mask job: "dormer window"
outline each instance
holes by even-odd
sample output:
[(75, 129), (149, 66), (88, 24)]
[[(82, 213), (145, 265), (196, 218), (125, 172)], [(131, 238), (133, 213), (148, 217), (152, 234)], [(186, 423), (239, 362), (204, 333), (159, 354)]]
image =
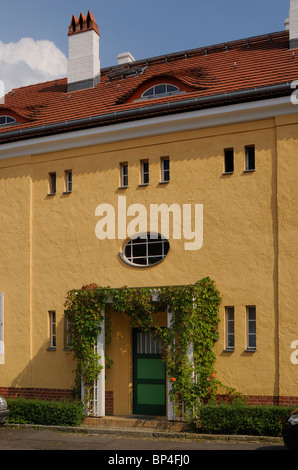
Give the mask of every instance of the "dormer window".
[(170, 84), (160, 84), (152, 86), (148, 89), (142, 94), (141, 99), (150, 99), (159, 98), (165, 96), (169, 96), (180, 93), (179, 89), (177, 86)]
[(5, 115), (4, 116), (0, 116), (0, 127), (7, 126), (11, 125), (16, 123), (16, 121), (13, 117)]

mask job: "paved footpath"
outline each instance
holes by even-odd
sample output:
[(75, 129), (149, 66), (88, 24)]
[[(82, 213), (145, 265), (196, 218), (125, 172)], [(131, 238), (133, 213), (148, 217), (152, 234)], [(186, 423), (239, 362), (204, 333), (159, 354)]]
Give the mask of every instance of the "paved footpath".
[(34, 426), (23, 426), (15, 427), (10, 424), (0, 428), (0, 450), (83, 450), (112, 451), (110, 455), (115, 457), (115, 452), (124, 451), (163, 451), (176, 453), (182, 452), (204, 450), (282, 450), (286, 450), (281, 439), (277, 438), (254, 438), (247, 436), (200, 436), (189, 433), (173, 433), (150, 431), (134, 431), (130, 429), (92, 428), (69, 428)]

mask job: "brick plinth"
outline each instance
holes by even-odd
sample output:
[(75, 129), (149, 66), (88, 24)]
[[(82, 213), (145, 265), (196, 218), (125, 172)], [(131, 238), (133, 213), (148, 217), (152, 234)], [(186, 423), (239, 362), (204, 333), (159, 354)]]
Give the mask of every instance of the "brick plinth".
[[(52, 389), (30, 388), (0, 387), (0, 394), (6, 398), (16, 398), (35, 399), (39, 399), (49, 401), (58, 401), (65, 400), (70, 401), (74, 400), (74, 396), (72, 391), (67, 389)], [(105, 411), (106, 415), (114, 415), (113, 391), (105, 391), (105, 398), (106, 401), (105, 406)]]
[(114, 408), (113, 395), (113, 391), (106, 391), (105, 394), (105, 411), (106, 415), (113, 415), (114, 413)]
[[(31, 388), (0, 387), (0, 394), (6, 398), (13, 398), (40, 399), (50, 401), (52, 400), (57, 401), (65, 400), (72, 401), (74, 397), (72, 390), (66, 389)], [(270, 396), (250, 395), (246, 397), (247, 403), (251, 405), (266, 405), (293, 406), (298, 406), (298, 397), (290, 396)], [(105, 391), (105, 411), (106, 415), (114, 415), (114, 402), (113, 391)]]
[(6, 398), (15, 398), (38, 399), (50, 401), (73, 400), (74, 396), (72, 391), (68, 389), (58, 389), (36, 388), (26, 388), (4, 387), (0, 387), (0, 394)]

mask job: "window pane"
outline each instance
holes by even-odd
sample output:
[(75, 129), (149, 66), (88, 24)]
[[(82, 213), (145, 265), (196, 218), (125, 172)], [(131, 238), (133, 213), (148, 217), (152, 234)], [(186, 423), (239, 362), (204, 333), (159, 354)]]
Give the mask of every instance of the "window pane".
[(169, 170), (169, 159), (163, 159), (163, 162), (164, 170)]
[(167, 85), (167, 92), (173, 92), (178, 91), (178, 88), (176, 86), (172, 85)]
[(142, 171), (142, 178), (141, 183), (144, 184), (148, 184), (149, 182), (149, 162), (142, 162), (142, 167), (141, 165)]
[(72, 173), (71, 171), (67, 171), (66, 174), (66, 190), (67, 192), (71, 192), (72, 190)]
[(128, 186), (128, 166), (127, 164), (123, 164), (122, 166), (121, 164), (121, 186)]
[(166, 93), (166, 85), (162, 84), (163, 85), (159, 85), (155, 86), (155, 94), (162, 94)]
[(223, 152), (225, 152), (225, 171), (226, 173), (233, 172), (234, 170), (234, 153), (233, 149), (227, 149)]
[(153, 94), (154, 89), (152, 86), (151, 88), (147, 90), (147, 91), (143, 93), (143, 96), (152, 96)]
[(163, 250), (163, 243), (159, 242), (155, 243), (151, 242), (149, 246), (150, 250), (150, 256), (160, 255), (161, 254), (162, 256)]
[(56, 192), (56, 173), (51, 173), (50, 176), (50, 192), (51, 194), (55, 194)]
[(124, 251), (126, 257), (129, 258), (131, 257), (131, 245), (129, 244), (127, 244)]
[(1, 125), (3, 126), (12, 124), (16, 122), (16, 121), (13, 117), (9, 116), (5, 116), (7, 115), (3, 116), (0, 116), (0, 127)]
[(247, 344), (248, 348), (256, 349), (256, 307), (254, 306), (251, 306), (247, 307), (247, 333), (248, 337), (247, 340)]
[(126, 259), (132, 263), (137, 265), (146, 266), (156, 264), (163, 260), (168, 253), (170, 246), (168, 240), (164, 239), (159, 235), (155, 234), (150, 237), (150, 233), (146, 236), (138, 237), (131, 240), (125, 245), (123, 251), (124, 259)]
[(50, 347), (54, 348), (55, 346), (56, 348), (56, 315), (55, 311), (51, 311), (50, 313), (49, 311), (50, 327)]
[(234, 349), (235, 345), (235, 338), (234, 331), (235, 333), (234, 326), (235, 328), (234, 321), (234, 307), (226, 307), (226, 348)]
[(138, 243), (133, 245), (133, 257), (146, 257), (147, 253), (147, 247), (145, 243), (140, 244)]
[(246, 170), (254, 170), (255, 168), (255, 147), (253, 146), (248, 146), (245, 148), (246, 156)]
[(169, 182), (170, 180), (170, 163), (168, 158), (163, 158), (162, 161), (162, 182)]

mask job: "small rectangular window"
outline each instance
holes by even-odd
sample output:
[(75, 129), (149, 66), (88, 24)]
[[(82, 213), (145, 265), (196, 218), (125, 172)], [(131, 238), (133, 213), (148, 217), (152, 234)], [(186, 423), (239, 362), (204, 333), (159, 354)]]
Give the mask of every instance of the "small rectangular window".
[(225, 310), (225, 322), (226, 334), (225, 336), (226, 340), (225, 349), (228, 350), (234, 350), (235, 346), (235, 326), (234, 311), (234, 307), (226, 307)]
[(141, 183), (142, 185), (146, 185), (149, 184), (149, 162), (147, 161), (142, 161), (141, 164)]
[(247, 317), (247, 349), (250, 350), (255, 350), (256, 348), (256, 307), (254, 306), (248, 306), (246, 307)]
[(170, 181), (170, 161), (168, 157), (163, 157), (165, 158), (161, 158), (161, 181), (162, 183), (166, 183)]
[(233, 173), (234, 171), (234, 152), (233, 148), (229, 149), (225, 149), (224, 152), (224, 161), (225, 167), (224, 172), (227, 173)]
[(54, 311), (49, 311), (49, 321), (50, 343), (50, 349), (56, 349), (56, 312)]
[(67, 170), (66, 172), (65, 170), (65, 192), (68, 193), (72, 192), (72, 172), (71, 170)]
[(128, 185), (128, 164), (126, 163), (122, 163), (120, 166), (120, 186), (123, 187), (127, 187)]
[(245, 146), (245, 162), (246, 168), (245, 166), (246, 171), (251, 171), (255, 170), (255, 145)]
[(54, 173), (49, 173), (49, 194), (53, 195), (56, 194), (56, 173), (52, 172)]

